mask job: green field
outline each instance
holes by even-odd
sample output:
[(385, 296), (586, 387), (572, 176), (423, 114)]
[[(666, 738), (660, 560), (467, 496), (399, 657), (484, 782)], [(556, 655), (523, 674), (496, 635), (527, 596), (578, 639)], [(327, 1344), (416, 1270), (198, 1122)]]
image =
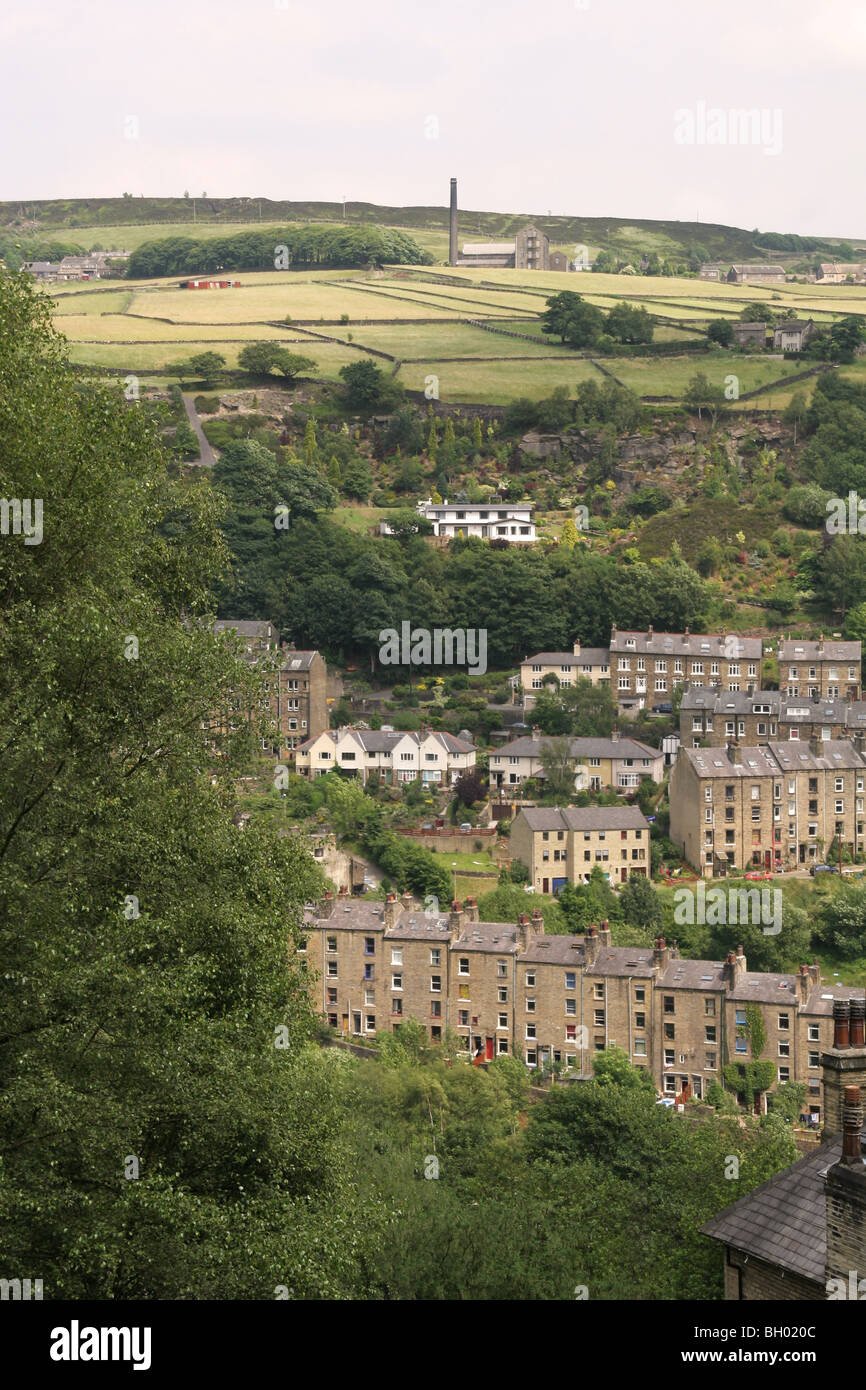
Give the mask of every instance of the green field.
[[(537, 400), (562, 385), (573, 395), (580, 381), (602, 378), (589, 361), (541, 334), (540, 317), (548, 294), (567, 288), (608, 310), (618, 300), (642, 304), (657, 316), (657, 342), (689, 339), (702, 346), (702, 329), (712, 317), (739, 315), (744, 304), (755, 302), (825, 318), (845, 311), (866, 312), (866, 290), (858, 287), (700, 285), (696, 280), (488, 269), (392, 267), (384, 271), (243, 272), (240, 287), (216, 291), (181, 290), (175, 279), (104, 286), (90, 282), (51, 290), (58, 328), (70, 339), (73, 361), (136, 371), (168, 371), (207, 345), (222, 353), (232, 369), (243, 342), (262, 339), (289, 343), (316, 362), (315, 375), (333, 380), (342, 366), (360, 359), (367, 348), (404, 363), (399, 376), (409, 388), (423, 390), (427, 375), (437, 375), (442, 401), (503, 404), (521, 394)], [(814, 381), (777, 388), (775, 383), (799, 370), (796, 364), (761, 355), (685, 353), (669, 357), (607, 357), (605, 364), (621, 382), (642, 395), (681, 399), (691, 377), (700, 370), (724, 387), (726, 376), (737, 376), (741, 394), (766, 386), (761, 396), (742, 406), (784, 408), (796, 388), (810, 395)], [(479, 320), (530, 336), (532, 341), (475, 327)], [(330, 344), (307, 335), (295, 323), (338, 340)], [(865, 368), (859, 362), (849, 370), (855, 376)], [(211, 224), (211, 234), (226, 230)]]

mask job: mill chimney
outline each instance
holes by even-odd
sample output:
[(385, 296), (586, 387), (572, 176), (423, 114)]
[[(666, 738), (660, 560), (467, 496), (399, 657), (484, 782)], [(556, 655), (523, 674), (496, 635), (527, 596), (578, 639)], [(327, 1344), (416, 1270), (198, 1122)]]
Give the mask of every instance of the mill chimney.
[(449, 227), (449, 265), (456, 266), (458, 257), (458, 221), (457, 198), (457, 179), (452, 177), (450, 181), (450, 204)]

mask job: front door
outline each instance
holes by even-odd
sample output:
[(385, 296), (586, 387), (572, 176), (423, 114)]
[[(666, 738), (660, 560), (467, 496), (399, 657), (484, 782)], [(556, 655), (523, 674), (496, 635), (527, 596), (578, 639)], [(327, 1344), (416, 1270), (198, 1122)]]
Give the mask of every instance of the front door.
[(542, 883), (542, 891), (544, 895), (548, 894), (549, 890), (549, 878), (543, 878)]
[(349, 1016), (347, 1012), (342, 1015), (342, 1032), (347, 1033), (349, 1029)]
[(493, 1038), (487, 1037), (485, 1040), (485, 1056), (487, 1061), (494, 1060), (494, 1042)]

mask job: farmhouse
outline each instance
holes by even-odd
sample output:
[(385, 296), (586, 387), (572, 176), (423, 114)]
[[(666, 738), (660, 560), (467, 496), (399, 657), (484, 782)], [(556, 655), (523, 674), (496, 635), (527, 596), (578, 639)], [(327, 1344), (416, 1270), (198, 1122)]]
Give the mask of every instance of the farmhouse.
[(773, 331), (773, 346), (775, 351), (784, 351), (799, 352), (816, 332), (814, 322), (810, 319), (806, 321), (800, 320), (789, 320), (778, 325)]
[(862, 282), (866, 276), (866, 267), (860, 263), (820, 263), (816, 279), (819, 283), (834, 284), (843, 283), (850, 279), (856, 282)]
[(779, 283), (785, 281), (785, 271), (780, 265), (758, 264), (749, 264), (731, 265), (727, 274), (724, 278), (728, 283), (737, 284), (748, 283)]
[(740, 322), (733, 325), (733, 332), (734, 340), (738, 346), (747, 346), (752, 345), (763, 349), (766, 345), (767, 337), (767, 324), (763, 322)]

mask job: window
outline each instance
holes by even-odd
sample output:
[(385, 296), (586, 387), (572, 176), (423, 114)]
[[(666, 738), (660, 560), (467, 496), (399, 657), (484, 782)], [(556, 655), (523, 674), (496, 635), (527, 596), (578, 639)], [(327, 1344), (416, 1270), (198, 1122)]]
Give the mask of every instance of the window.
[(508, 1003), (508, 991), (506, 987), (500, 987), (498, 990), (498, 1003)]
[(596, 983), (594, 987), (594, 998), (598, 1000), (604, 1000), (604, 985), (601, 983)]
[(441, 975), (432, 975), (430, 981), (430, 991), (436, 993), (441, 992)]
[(605, 1011), (602, 1009), (596, 1009), (594, 1012), (594, 1022), (596, 1027), (604, 1027), (605, 1023)]
[(820, 1062), (819, 1053), (817, 1050), (809, 1050), (808, 1055), (808, 1064), (809, 1068), (817, 1068)]
[(337, 952), (337, 940), (336, 936), (328, 936), (327, 941), (326, 948), (328, 952)]
[(576, 1013), (576, 1000), (572, 998), (567, 998), (565, 1002), (565, 1009), (566, 1015), (574, 1016)]
[(634, 994), (635, 1002), (640, 1003), (645, 1003), (645, 987), (637, 987)]
[(403, 986), (402, 981), (402, 973), (392, 975), (392, 990), (402, 990)]
[(527, 998), (525, 1002), (526, 1012), (529, 1013), (536, 1013), (536, 1001), (534, 997), (531, 998)]
[(736, 1026), (746, 1026), (746, 1014), (745, 1009), (737, 1009), (735, 1012), (735, 1022)]
[(808, 1041), (820, 1041), (820, 1032), (819, 1025), (808, 1025)]
[(778, 1055), (781, 1057), (790, 1057), (790, 1043), (786, 1041), (780, 1041), (778, 1047)]
[(705, 1052), (705, 1070), (716, 1070), (716, 1054), (712, 1051)]
[(371, 955), (375, 954), (375, 938), (365, 936), (364, 941), (364, 955)]
[(375, 1015), (368, 1014), (366, 1017), (366, 1031), (369, 1033), (375, 1032)]
[(372, 981), (375, 977), (375, 966), (369, 963), (364, 965), (363, 975), (364, 981)]
[(675, 1001), (674, 996), (663, 996), (663, 1006), (665, 1014), (673, 1014), (675, 1011)]
[(705, 1016), (715, 1016), (716, 1008), (716, 1002), (714, 998), (705, 998), (704, 1002), (705, 1010)]
[(441, 948), (432, 948), (430, 952), (430, 964), (433, 966), (437, 966), (441, 965)]
[(470, 996), (469, 988), (469, 984), (460, 984), (458, 988), (458, 997), (462, 1000), (469, 1000)]
[(780, 1013), (778, 1017), (778, 1028), (781, 1030), (788, 1030), (790, 1027), (790, 1021), (789, 1014), (785, 1013)]
[(673, 1066), (675, 1061), (675, 1053), (674, 1049), (664, 1049), (664, 1066)]
[(396, 948), (392, 947), (391, 954), (391, 965), (402, 965), (403, 961), (403, 948)]
[(461, 975), (468, 975), (470, 972), (469, 958), (465, 957), (460, 957), (458, 965), (458, 973)]
[(327, 976), (334, 978), (338, 976), (338, 961), (327, 961)]
[(526, 971), (525, 981), (526, 987), (535, 987), (536, 981), (536, 975), (535, 971)]
[(328, 988), (327, 993), (327, 1004), (337, 1004), (337, 988)]
[(527, 1022), (526, 1027), (526, 1038), (530, 1040), (536, 1039), (536, 1024)]
[(431, 1003), (431, 1017), (438, 1018), (442, 1016), (442, 1005), (440, 1000), (433, 1000)]
[(664, 1038), (667, 1040), (675, 1040), (675, 1025), (672, 1023), (664, 1023)]
[(458, 1026), (463, 1027), (468, 1027), (469, 1023), (469, 1014), (467, 1010), (458, 1010)]
[(735, 1042), (735, 1052), (744, 1054), (747, 1050), (747, 1043), (745, 1038), (736, 1037)]
[(635, 1029), (643, 1029), (646, 1025), (646, 1016), (644, 1012), (637, 1012), (635, 1015)]
[(707, 1025), (705, 1028), (705, 1043), (716, 1043), (717, 1039), (716, 1034), (716, 1029), (715, 1025)]
[(497, 978), (507, 978), (507, 961), (497, 961)]
[(566, 972), (565, 977), (565, 990), (572, 990), (576, 988), (576, 974), (573, 972)]
[(401, 998), (397, 997), (392, 999), (392, 1016), (402, 1016), (403, 1010), (403, 1002)]
[(646, 1038), (634, 1038), (633, 1051), (634, 1055), (644, 1057), (647, 1055), (646, 1050)]

